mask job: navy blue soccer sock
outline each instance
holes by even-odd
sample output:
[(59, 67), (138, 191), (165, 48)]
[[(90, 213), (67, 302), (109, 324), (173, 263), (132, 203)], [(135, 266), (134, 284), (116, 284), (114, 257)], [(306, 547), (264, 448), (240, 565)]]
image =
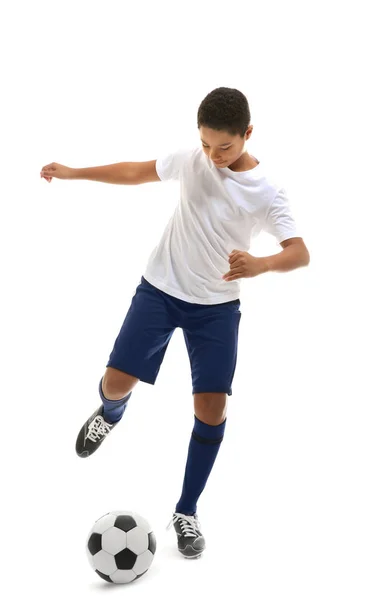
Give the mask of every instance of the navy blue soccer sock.
[(197, 501), (205, 486), (213, 466), (223, 439), (226, 421), (216, 426), (209, 425), (202, 422), (196, 416), (189, 447), (181, 499), (177, 503), (175, 511), (188, 515), (195, 515), (197, 508)]
[(103, 379), (102, 377), (99, 386), (99, 391), (102, 402), (104, 407), (103, 410), (103, 414), (104, 420), (109, 423), (113, 423), (119, 421), (122, 417), (127, 405), (127, 403), (132, 393), (132, 391), (126, 396), (119, 400), (109, 400), (105, 398), (102, 388), (102, 383)]

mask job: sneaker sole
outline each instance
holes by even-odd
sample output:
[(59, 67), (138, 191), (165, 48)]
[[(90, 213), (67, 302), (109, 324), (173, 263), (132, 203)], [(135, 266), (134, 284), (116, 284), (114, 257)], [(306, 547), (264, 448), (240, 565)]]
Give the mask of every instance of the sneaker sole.
[[(203, 553), (206, 548), (203, 548), (203, 549), (195, 554), (185, 554), (183, 550), (178, 549), (180, 553), (184, 558), (191, 559), (199, 558)], [(193, 551), (193, 549), (191, 546), (191, 550)]]

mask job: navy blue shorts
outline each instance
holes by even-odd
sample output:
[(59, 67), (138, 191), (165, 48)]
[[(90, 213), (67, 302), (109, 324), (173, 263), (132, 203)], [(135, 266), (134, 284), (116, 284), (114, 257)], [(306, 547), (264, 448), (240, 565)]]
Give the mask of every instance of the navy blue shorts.
[(154, 385), (160, 369), (168, 344), (176, 328), (182, 328), (191, 366), (193, 394), (214, 392), (232, 395), (232, 385), (237, 359), (238, 333), (241, 316), (239, 299), (215, 305), (205, 305), (187, 302), (176, 298), (158, 289), (142, 277), (109, 358), (107, 366), (115, 368), (133, 376), (146, 383)]

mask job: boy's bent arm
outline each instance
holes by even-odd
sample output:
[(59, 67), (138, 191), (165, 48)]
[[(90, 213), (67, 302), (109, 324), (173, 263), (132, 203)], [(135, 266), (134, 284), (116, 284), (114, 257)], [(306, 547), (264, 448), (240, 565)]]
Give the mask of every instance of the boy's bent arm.
[(160, 181), (159, 177), (156, 170), (156, 160), (144, 162), (123, 162), (102, 166), (74, 169), (72, 169), (71, 179), (88, 180), (113, 184), (130, 185), (138, 185), (144, 183)]

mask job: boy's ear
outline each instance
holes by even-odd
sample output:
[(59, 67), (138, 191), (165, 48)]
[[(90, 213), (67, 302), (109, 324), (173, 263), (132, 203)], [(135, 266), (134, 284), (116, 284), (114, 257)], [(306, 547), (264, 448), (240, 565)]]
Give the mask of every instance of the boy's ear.
[(246, 133), (246, 140), (248, 140), (249, 139), (251, 135), (253, 130), (253, 126), (249, 126)]

